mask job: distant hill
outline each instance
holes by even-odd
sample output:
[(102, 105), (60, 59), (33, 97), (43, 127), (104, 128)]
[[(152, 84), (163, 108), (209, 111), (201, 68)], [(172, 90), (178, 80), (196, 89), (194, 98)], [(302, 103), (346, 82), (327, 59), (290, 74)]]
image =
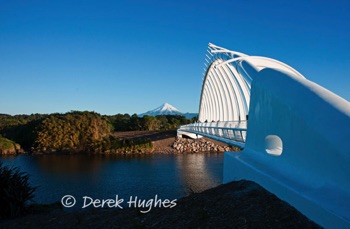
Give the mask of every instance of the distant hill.
[(184, 116), (188, 119), (190, 119), (199, 115), (196, 113), (192, 113), (186, 112), (188, 113), (183, 113), (173, 106), (167, 103), (164, 103), (164, 104), (152, 110), (148, 111), (144, 113), (138, 114), (139, 117), (142, 117), (146, 115), (152, 116), (163, 115), (179, 115)]

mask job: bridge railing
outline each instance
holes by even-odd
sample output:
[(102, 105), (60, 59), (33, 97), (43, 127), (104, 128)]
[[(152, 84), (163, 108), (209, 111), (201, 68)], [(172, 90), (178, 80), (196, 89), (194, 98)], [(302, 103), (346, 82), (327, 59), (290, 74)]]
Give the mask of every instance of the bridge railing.
[(200, 122), (181, 126), (179, 128), (180, 131), (184, 131), (186, 132), (193, 133), (206, 136), (214, 136), (220, 138), (226, 139), (243, 143), (245, 143), (246, 137), (247, 126), (247, 122), (245, 121), (238, 121), (222, 122), (218, 122), (212, 121), (214, 122), (203, 122), (205, 123)]

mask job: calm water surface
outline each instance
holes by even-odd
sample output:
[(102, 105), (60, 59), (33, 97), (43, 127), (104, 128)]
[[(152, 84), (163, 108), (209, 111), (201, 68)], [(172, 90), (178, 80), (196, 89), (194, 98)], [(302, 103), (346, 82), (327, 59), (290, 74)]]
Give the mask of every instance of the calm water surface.
[(69, 194), (77, 198), (77, 203), (82, 202), (82, 196), (88, 196), (92, 198), (104, 199), (113, 198), (117, 195), (122, 198), (127, 199), (131, 196), (148, 199), (153, 198), (157, 195), (163, 199), (174, 199), (186, 196), (191, 192), (198, 192), (218, 185), (222, 183), (223, 160), (223, 153), (202, 153), (200, 154), (172, 155), (144, 155), (128, 156), (84, 155), (36, 155), (34, 156), (24, 155), (13, 157), (0, 157), (0, 161), (7, 165), (15, 165), (30, 175), (30, 181), (34, 186), (38, 186), (35, 197), (35, 201), (39, 203), (49, 203), (60, 201), (63, 196)]

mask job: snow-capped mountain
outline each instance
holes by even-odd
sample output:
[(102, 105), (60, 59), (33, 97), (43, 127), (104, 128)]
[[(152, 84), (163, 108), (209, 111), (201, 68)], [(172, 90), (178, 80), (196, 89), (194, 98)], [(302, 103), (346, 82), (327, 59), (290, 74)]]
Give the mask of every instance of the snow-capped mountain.
[(178, 109), (171, 105), (167, 103), (164, 103), (164, 104), (160, 106), (155, 109), (151, 110), (141, 114), (139, 114), (139, 116), (150, 115), (150, 116), (163, 115), (183, 115), (183, 113), (178, 110)]
[(181, 115), (186, 117), (187, 118), (191, 118), (198, 115), (195, 113), (183, 113), (173, 106), (167, 103), (164, 103), (164, 104), (158, 107), (157, 108), (146, 112), (138, 115), (140, 117), (142, 117), (146, 115), (152, 116), (163, 115)]

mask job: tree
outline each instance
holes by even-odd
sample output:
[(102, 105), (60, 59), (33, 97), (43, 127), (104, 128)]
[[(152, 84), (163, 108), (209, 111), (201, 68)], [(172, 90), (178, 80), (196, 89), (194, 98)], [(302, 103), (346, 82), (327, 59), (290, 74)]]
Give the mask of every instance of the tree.
[(49, 116), (48, 118), (44, 119), (38, 129), (38, 136), (35, 142), (35, 151), (48, 152), (56, 152), (60, 151), (67, 152), (89, 152), (94, 150), (95, 145), (103, 141), (103, 139), (110, 134), (111, 130), (109, 122), (98, 114), (93, 112), (79, 112), (75, 111), (62, 115), (58, 114)]
[(155, 117), (146, 115), (143, 118), (143, 123), (145, 130), (151, 131), (155, 130), (159, 130), (159, 126), (160, 126), (158, 121)]
[(168, 125), (168, 120), (165, 116), (161, 115), (157, 115), (159, 116), (156, 116), (157, 120), (158, 120), (160, 129), (167, 130), (169, 129), (170, 125)]
[(142, 130), (142, 127), (140, 119), (137, 115), (138, 114), (133, 114), (130, 119), (130, 125), (129, 123), (130, 129), (131, 130)]

